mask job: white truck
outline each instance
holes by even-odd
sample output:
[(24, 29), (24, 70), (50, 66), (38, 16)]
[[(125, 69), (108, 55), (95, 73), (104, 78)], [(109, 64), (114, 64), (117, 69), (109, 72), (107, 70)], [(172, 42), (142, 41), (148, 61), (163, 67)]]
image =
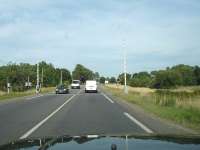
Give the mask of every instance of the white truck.
[(92, 92), (98, 93), (96, 92), (98, 92), (97, 87), (97, 82), (94, 80), (87, 80), (86, 82), (85, 89), (85, 93)]

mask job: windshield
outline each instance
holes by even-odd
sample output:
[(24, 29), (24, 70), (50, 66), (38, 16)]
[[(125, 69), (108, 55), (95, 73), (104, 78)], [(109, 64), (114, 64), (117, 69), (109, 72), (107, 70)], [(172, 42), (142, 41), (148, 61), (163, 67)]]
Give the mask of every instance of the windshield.
[(58, 85), (57, 88), (59, 89), (63, 89), (67, 87), (64, 85)]
[(0, 145), (19, 140), (39, 138), (44, 139), (59, 137), (65, 135), (72, 136), (110, 136), (155, 135), (163, 136), (172, 135), (185, 137), (200, 135), (200, 0), (17, 0), (0, 0), (0, 136)]
[(86, 85), (96, 85), (96, 81), (86, 81)]
[(75, 82), (75, 80), (71, 83), (75, 84), (79, 84), (81, 82), (76, 80)]

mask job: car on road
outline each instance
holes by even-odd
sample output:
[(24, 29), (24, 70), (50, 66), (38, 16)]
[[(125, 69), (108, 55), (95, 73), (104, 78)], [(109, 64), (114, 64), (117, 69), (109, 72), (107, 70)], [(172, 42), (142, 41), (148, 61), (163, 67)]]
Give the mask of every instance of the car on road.
[(80, 89), (80, 80), (73, 80), (71, 86), (72, 89)]
[(68, 86), (67, 86), (63, 84), (62, 85), (58, 85), (55, 90), (55, 93), (58, 94), (65, 94), (69, 93), (69, 89)]
[(85, 93), (92, 92), (98, 93), (96, 92), (98, 92), (97, 87), (97, 82), (94, 80), (87, 80), (86, 82), (85, 89)]

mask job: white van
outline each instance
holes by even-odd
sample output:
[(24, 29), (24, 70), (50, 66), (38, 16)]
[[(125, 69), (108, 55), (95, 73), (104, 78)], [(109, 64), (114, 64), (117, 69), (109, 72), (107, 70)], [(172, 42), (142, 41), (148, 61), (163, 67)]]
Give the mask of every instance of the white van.
[(71, 89), (75, 89), (74, 88), (76, 89), (80, 89), (80, 80), (73, 80), (71, 85)]
[(87, 80), (86, 82), (85, 89), (85, 93), (90, 92), (96, 92), (97, 93), (98, 92), (97, 87), (97, 82), (94, 80)]

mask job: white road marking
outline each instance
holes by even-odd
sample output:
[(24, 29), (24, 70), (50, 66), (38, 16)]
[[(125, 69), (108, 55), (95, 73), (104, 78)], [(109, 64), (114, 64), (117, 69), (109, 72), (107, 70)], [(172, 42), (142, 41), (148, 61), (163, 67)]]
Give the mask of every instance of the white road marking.
[(52, 117), (60, 110), (68, 103), (77, 95), (74, 95), (72, 96), (59, 107), (48, 116), (36, 125), (28, 131), (26, 133), (19, 138), (21, 139), (25, 139), (26, 138), (39, 128), (41, 126), (49, 119)]
[(154, 132), (139, 121), (129, 114), (130, 113), (124, 112), (124, 115), (128, 118), (139, 126), (145, 131), (148, 133), (152, 133)]
[(71, 101), (74, 97), (82, 92), (82, 90), (80, 90), (80, 91), (76, 93), (76, 94), (72, 96), (59, 107), (48, 116), (32, 128), (19, 138), (21, 139), (25, 139), (26, 138), (39, 128), (41, 126), (49, 119), (55, 115), (58, 111), (62, 109), (65, 105)]
[(69, 93), (67, 94), (52, 94), (49, 96), (62, 96), (65, 95), (63, 96), (70, 95), (74, 95), (76, 94)]
[(80, 91), (75, 94), (78, 95), (79, 94), (83, 91), (81, 90), (83, 89), (79, 90)]
[(35, 96), (26, 98), (26, 100), (28, 100), (41, 97), (45, 95), (39, 95)]
[(113, 103), (115, 102), (103, 93), (102, 94), (109, 102)]

